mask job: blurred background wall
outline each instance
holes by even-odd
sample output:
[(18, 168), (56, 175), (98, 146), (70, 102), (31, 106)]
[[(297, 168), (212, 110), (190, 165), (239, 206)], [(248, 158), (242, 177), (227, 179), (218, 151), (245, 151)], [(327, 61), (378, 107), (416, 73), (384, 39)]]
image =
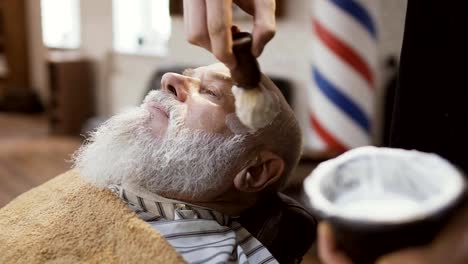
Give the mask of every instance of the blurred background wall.
[[(190, 45), (185, 41), (182, 17), (178, 15), (172, 16), (170, 22), (170, 35), (165, 53), (147, 55), (143, 52), (119, 52), (114, 50), (113, 23), (113, 0), (80, 0), (81, 43), (78, 49), (81, 54), (93, 60), (96, 77), (96, 107), (99, 116), (108, 116), (125, 108), (140, 103), (152, 74), (159, 68), (169, 65), (201, 65), (216, 62), (212, 55), (200, 48)], [(313, 60), (310, 55), (311, 37), (311, 5), (314, 0), (296, 0), (282, 2), (282, 14), (277, 21), (277, 34), (267, 47), (259, 60), (263, 71), (269, 74), (287, 78), (294, 86), (294, 107), (298, 117), (304, 125), (308, 123), (307, 104), (303, 96), (311, 84), (310, 65)], [(379, 1), (379, 57), (382, 70), (378, 76), (379, 84), (377, 103), (381, 103), (385, 78), (384, 61), (389, 56), (399, 57), (401, 45), (406, 5), (406, 0)], [(46, 52), (41, 37), (40, 1), (27, 0), (31, 57), (31, 78), (33, 86), (39, 93), (42, 100), (47, 104), (50, 94), (45, 66)], [(238, 24), (244, 29), (249, 27), (249, 18), (240, 18)], [(376, 125), (377, 136), (380, 130), (379, 119)], [(304, 133), (308, 133), (309, 126), (303, 125)]]

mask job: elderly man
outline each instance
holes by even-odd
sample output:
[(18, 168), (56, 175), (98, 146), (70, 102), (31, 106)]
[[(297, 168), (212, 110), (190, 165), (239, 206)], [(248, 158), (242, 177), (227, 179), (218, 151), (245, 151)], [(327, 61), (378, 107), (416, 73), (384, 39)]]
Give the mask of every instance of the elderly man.
[(166, 239), (189, 263), (245, 263), (272, 263), (277, 262), (270, 252), (237, 221), (240, 214), (256, 204), (264, 197), (277, 190), (285, 181), (298, 161), (301, 147), (300, 129), (292, 111), (277, 88), (267, 77), (263, 76), (260, 86), (263, 92), (274, 94), (281, 110), (269, 126), (257, 131), (251, 131), (241, 123), (235, 114), (234, 99), (231, 90), (233, 84), (228, 70), (222, 63), (185, 71), (183, 75), (168, 73), (162, 77), (162, 90), (150, 92), (141, 106), (113, 117), (98, 129), (89, 140), (75, 155), (75, 166), (86, 179), (96, 186), (112, 189), (142, 219), (163, 235)]

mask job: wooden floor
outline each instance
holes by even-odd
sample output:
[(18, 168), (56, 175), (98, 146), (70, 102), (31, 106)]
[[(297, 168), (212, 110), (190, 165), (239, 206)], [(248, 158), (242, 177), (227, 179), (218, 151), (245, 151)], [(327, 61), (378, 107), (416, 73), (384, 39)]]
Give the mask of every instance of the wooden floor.
[(79, 138), (53, 136), (49, 136), (46, 117), (42, 115), (27, 115), (4, 113), (0, 112), (0, 207), (2, 207), (18, 195), (44, 182), (69, 169), (72, 164), (66, 160), (70, 160), (70, 156), (79, 146), (80, 142)]

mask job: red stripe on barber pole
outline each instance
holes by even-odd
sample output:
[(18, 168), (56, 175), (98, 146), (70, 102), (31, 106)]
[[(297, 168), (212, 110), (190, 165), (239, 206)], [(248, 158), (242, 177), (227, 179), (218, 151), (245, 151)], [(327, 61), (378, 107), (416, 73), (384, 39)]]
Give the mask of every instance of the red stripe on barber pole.
[(362, 75), (363, 78), (368, 81), (369, 87), (374, 88), (374, 78), (372, 72), (366, 62), (351, 48), (348, 45), (332, 34), (317, 20), (312, 21), (315, 32), (321, 41), (338, 56), (346, 62), (355, 70)]
[(318, 135), (319, 136), (320, 136), (322, 140), (324, 140), (328, 147), (333, 150), (337, 152), (342, 153), (349, 149), (344, 145), (324, 128), (322, 126), (318, 120), (317, 120), (313, 114), (311, 114), (310, 117), (311, 124)]

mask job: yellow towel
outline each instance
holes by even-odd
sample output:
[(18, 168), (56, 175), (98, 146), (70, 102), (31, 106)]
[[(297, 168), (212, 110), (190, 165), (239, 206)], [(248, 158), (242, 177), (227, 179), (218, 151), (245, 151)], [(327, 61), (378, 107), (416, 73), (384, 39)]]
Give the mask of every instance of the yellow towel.
[(168, 244), (166, 240), (149, 225), (140, 219), (132, 212), (114, 195), (110, 191), (98, 189), (83, 181), (76, 171), (69, 171), (21, 195), (0, 210), (0, 263), (120, 263), (184, 263), (182, 257)]

